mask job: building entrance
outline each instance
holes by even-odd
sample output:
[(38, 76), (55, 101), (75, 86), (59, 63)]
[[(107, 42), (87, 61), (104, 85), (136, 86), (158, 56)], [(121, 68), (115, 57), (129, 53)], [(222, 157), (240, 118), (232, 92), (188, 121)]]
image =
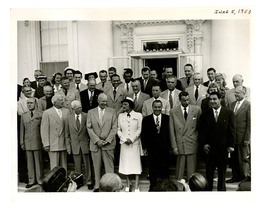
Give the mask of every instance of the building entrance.
[(152, 70), (156, 70), (158, 75), (158, 79), (162, 80), (162, 74), (164, 70), (165, 67), (172, 67), (173, 69), (173, 74), (177, 76), (177, 58), (156, 58), (154, 59), (145, 59), (145, 66), (147, 66)]

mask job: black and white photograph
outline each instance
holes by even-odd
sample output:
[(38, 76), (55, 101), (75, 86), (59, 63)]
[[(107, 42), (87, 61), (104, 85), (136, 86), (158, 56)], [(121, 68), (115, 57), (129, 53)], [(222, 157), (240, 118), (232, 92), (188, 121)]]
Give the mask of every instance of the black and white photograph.
[[(180, 7), (146, 8), (76, 8), (69, 9), (15, 8), (10, 10), (10, 48), (11, 56), (12, 88), (16, 94), (11, 96), (12, 114), (12, 158), (12, 187), (13, 201), (43, 200), (85, 200), (110, 201), (117, 200), (120, 195), (124, 201), (143, 200), (175, 199), (180, 200), (229, 200), (237, 194), (235, 201), (252, 201), (253, 189), (251, 182), (251, 148), (253, 151), (251, 136), (253, 114), (251, 110), (253, 76), (252, 67), (254, 54), (253, 37), (255, 30), (253, 22), (253, 6), (224, 6), (220, 7), (184, 8)], [(116, 195), (108, 192), (122, 192)], [(66, 197), (60, 192), (68, 192)], [(43, 192), (42, 198), (38, 197)]]

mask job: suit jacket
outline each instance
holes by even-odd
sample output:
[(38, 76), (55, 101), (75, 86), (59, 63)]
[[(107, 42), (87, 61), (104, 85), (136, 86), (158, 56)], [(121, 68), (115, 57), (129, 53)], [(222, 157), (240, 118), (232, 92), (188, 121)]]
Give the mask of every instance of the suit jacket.
[(208, 87), (210, 83), (209, 79), (208, 81), (204, 82), (203, 85), (208, 88)]
[(206, 98), (207, 93), (207, 89), (209, 88), (204, 87), (206, 86), (200, 85), (198, 92), (198, 98), (196, 101), (195, 96), (195, 87), (194, 85), (192, 86), (188, 86), (190, 87), (186, 88), (186, 92), (190, 93), (189, 94), (189, 98), (191, 106), (192, 105), (196, 105), (200, 107), (201, 107), (201, 103), (204, 98)]
[(37, 89), (38, 86), (37, 81), (31, 81), (31, 86), (33, 89)]
[(25, 147), (25, 150), (38, 150), (42, 149), (42, 142), (40, 132), (40, 128), (42, 117), (42, 112), (41, 112), (36, 109), (35, 110), (32, 118), (31, 115), (30, 111), (26, 112), (21, 115), (20, 134), (20, 142), (21, 146), (23, 143)]
[(183, 113), (181, 108), (181, 104), (171, 110), (170, 115), (170, 133), (171, 145), (173, 149), (178, 148), (179, 155), (180, 154), (186, 155), (190, 154), (194, 154), (197, 153), (198, 143), (198, 130), (199, 120), (201, 113), (201, 109), (197, 106), (189, 105), (187, 120), (185, 121)]
[(82, 112), (81, 114), (82, 118), (81, 119), (80, 127), (78, 130), (76, 123), (75, 114), (74, 112), (69, 115), (68, 116), (65, 122), (65, 130), (66, 144), (67, 148), (71, 148), (73, 154), (78, 155), (81, 149), (82, 154), (88, 154), (89, 152), (89, 136), (87, 130), (86, 124), (87, 118), (87, 114)]
[[(155, 161), (162, 156), (157, 154), (161, 154), (165, 153), (167, 156), (171, 147), (170, 143), (169, 126), (169, 116), (164, 114), (162, 114), (162, 118), (160, 126), (160, 131), (158, 134), (157, 129), (154, 119), (153, 114), (150, 115), (145, 117), (144, 117), (142, 121), (142, 130), (141, 135), (142, 147), (143, 149), (147, 149), (149, 153)], [(169, 159), (165, 159), (166, 162)]]
[(126, 93), (126, 94), (130, 94), (133, 93), (133, 88), (132, 90), (131, 81), (129, 85), (129, 90), (127, 93), (127, 87), (125, 81), (123, 84), (122, 82), (119, 86), (125, 89)]
[[(142, 113), (142, 110), (143, 104), (146, 100), (150, 99), (150, 96), (149, 95), (142, 92), (140, 92), (139, 97), (138, 96), (137, 101), (135, 105), (134, 110), (135, 112), (139, 112)], [(127, 97), (129, 97), (133, 99), (134, 99), (134, 93), (130, 94), (128, 94)]]
[(57, 91), (55, 94), (59, 94), (63, 96), (64, 96), (64, 107), (68, 109), (69, 109), (70, 113), (72, 112), (71, 106), (71, 102), (75, 100), (79, 100), (80, 102), (80, 93), (77, 89), (70, 87), (67, 92), (67, 95), (65, 95), (64, 90), (63, 88)]
[[(143, 103), (142, 112), (143, 117), (147, 116), (153, 113), (152, 104), (154, 100), (154, 98), (151, 98), (147, 100)], [(159, 97), (158, 100), (160, 100), (162, 103), (162, 113), (168, 115), (169, 115), (170, 107), (169, 101), (161, 97)]]
[(44, 111), (47, 109), (47, 103), (45, 95), (44, 97), (40, 98), (38, 101), (38, 110), (43, 112)]
[(85, 90), (81, 92), (80, 91), (80, 96), (82, 107), (82, 111), (86, 113), (91, 109), (92, 109), (98, 106), (98, 95), (103, 92), (102, 91), (97, 89), (94, 90), (94, 94), (92, 102), (92, 105), (90, 105), (90, 101), (88, 93), (89, 89), (87, 89)]
[(96, 86), (96, 88), (104, 92), (105, 94), (109, 89), (110, 87), (111, 89), (112, 85), (111, 81), (106, 81), (104, 85), (104, 87), (102, 87), (102, 82), (99, 82)]
[(131, 111), (130, 114), (130, 118), (127, 117), (127, 112), (126, 112), (119, 114), (118, 119), (118, 128), (117, 133), (120, 139), (120, 144), (124, 144), (127, 138), (131, 139), (132, 143), (135, 144), (140, 144), (140, 137), (141, 131), (142, 117), (141, 113), (135, 112), (136, 111)]
[(190, 81), (189, 86), (187, 84), (187, 78), (185, 77), (183, 77), (179, 79), (181, 83), (181, 88), (182, 90), (180, 91), (185, 91), (187, 87), (188, 87), (194, 85), (193, 79), (193, 75), (190, 79)]
[(151, 96), (149, 97), (152, 97), (152, 86), (157, 84), (158, 82), (156, 80), (149, 78), (146, 85), (146, 87), (144, 90), (144, 84), (143, 80), (144, 81), (142, 77), (138, 78), (139, 82), (140, 80), (141, 86), (141, 91)]
[(234, 149), (235, 137), (235, 117), (234, 112), (226, 108), (222, 107), (221, 108), (217, 123), (216, 122), (214, 116), (212, 108), (208, 110), (203, 113), (200, 119), (200, 124), (199, 133), (201, 141), (203, 146), (206, 144), (210, 145), (210, 154), (217, 157), (221, 158), (223, 157), (224, 158), (227, 153), (227, 148), (229, 147), (233, 147)]
[(118, 112), (122, 106), (122, 105), (121, 101), (125, 98), (127, 94), (126, 90), (119, 85), (117, 89), (117, 91), (115, 99), (114, 98), (113, 92), (113, 88), (109, 88), (109, 89), (106, 93), (108, 100), (108, 107), (115, 109), (116, 112)]
[[(177, 89), (174, 89), (173, 102), (173, 108), (174, 108), (179, 105), (180, 105), (179, 96), (179, 94), (181, 91)], [(168, 89), (164, 91), (160, 94), (160, 98), (161, 97), (169, 101), (168, 93), (169, 89)]]
[(24, 113), (29, 111), (28, 107), (27, 106), (27, 98), (20, 98), (18, 102), (17, 103), (17, 109), (18, 115), (22, 115)]
[[(88, 86), (85, 84), (81, 82), (79, 89), (80, 93), (81, 92), (85, 90), (88, 89)], [(74, 82), (72, 82), (70, 86), (71, 87), (77, 89), (77, 84)]]
[[(225, 102), (230, 109), (230, 107), (232, 102), (236, 101), (235, 94), (235, 88), (233, 88), (231, 89), (227, 91), (226, 90), (225, 98)], [(246, 87), (246, 92), (245, 96), (248, 101), (250, 101), (250, 88)]]
[(41, 125), (41, 135), (43, 146), (44, 147), (50, 146), (50, 151), (61, 151), (66, 150), (65, 125), (65, 119), (66, 119), (69, 112), (69, 110), (65, 108), (61, 108), (62, 114), (62, 119), (60, 119), (60, 118), (56, 111), (54, 107), (52, 107), (43, 112), (43, 113)]
[[(235, 123), (236, 129), (235, 144), (243, 144), (244, 141), (250, 141), (251, 131), (251, 111), (250, 102), (246, 100), (244, 100), (244, 101), (238, 110), (235, 114)], [(231, 110), (234, 111), (236, 104), (236, 102), (232, 102), (234, 103), (231, 103)]]
[(97, 142), (101, 139), (106, 141), (109, 143), (102, 147), (102, 150), (113, 150), (115, 147), (116, 143), (117, 123), (117, 118), (115, 110), (106, 106), (105, 111), (101, 125), (99, 118), (98, 107), (95, 108), (88, 111), (87, 122), (87, 127), (88, 133), (90, 137), (90, 150), (93, 151), (97, 151), (98, 149)]

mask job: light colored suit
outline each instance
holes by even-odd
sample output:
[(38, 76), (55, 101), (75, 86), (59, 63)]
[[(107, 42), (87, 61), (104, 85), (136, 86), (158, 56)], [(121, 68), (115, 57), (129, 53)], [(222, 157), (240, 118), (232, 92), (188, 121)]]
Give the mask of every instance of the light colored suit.
[(196, 156), (198, 145), (198, 129), (197, 131), (200, 116), (202, 112), (198, 106), (189, 105), (188, 116), (186, 122), (182, 110), (180, 105), (170, 110), (170, 136), (172, 149), (178, 149), (178, 156), (176, 166), (176, 176), (179, 180), (183, 179), (184, 173), (185, 164), (187, 163), (187, 180), (196, 170)]
[[(227, 92), (226, 90), (225, 98), (225, 102), (229, 108), (231, 107), (231, 103), (236, 101), (235, 94), (235, 88), (233, 88), (229, 90)], [(245, 96), (248, 101), (250, 101), (250, 88), (246, 87), (246, 92)]]
[(42, 184), (43, 175), (44, 175), (43, 171), (42, 150), (42, 143), (40, 133), (40, 126), (42, 118), (42, 112), (37, 111), (39, 110), (34, 110), (32, 118), (31, 115), (30, 111), (26, 112), (21, 115), (20, 134), (20, 143), (22, 148), (23, 146), (26, 151), (28, 172), (29, 184), (33, 184), (37, 182), (38, 184)]
[(118, 113), (122, 106), (122, 103), (121, 103), (125, 98), (127, 94), (126, 90), (119, 85), (116, 91), (117, 91), (116, 94), (115, 100), (114, 98), (113, 91), (113, 87), (109, 89), (106, 93), (108, 101), (107, 106), (108, 104), (108, 107), (115, 109), (116, 113)]
[(75, 100), (79, 100), (80, 102), (80, 93), (77, 89), (70, 87), (67, 92), (67, 93), (66, 97), (63, 89), (61, 89), (55, 93), (56, 95), (59, 94), (63, 96), (64, 96), (64, 107), (68, 109), (69, 109), (70, 113), (72, 112), (71, 106), (71, 102)]
[(82, 163), (81, 158), (83, 158), (83, 160), (85, 168), (84, 178), (86, 182), (87, 183), (91, 182), (91, 172), (89, 156), (89, 136), (87, 130), (86, 124), (87, 118), (87, 114), (82, 112), (81, 115), (81, 121), (79, 129), (77, 128), (76, 121), (76, 115), (74, 112), (69, 115), (68, 116), (65, 122), (65, 129), (66, 143), (67, 149), (72, 151), (73, 156), (75, 165), (75, 171), (81, 173), (82, 173)]
[(22, 115), (24, 113), (29, 111), (28, 107), (27, 106), (27, 99), (29, 98), (23, 97), (25, 98), (20, 98), (18, 102), (17, 103), (17, 109), (18, 115)]
[(52, 107), (43, 112), (41, 127), (41, 135), (43, 146), (44, 147), (49, 147), (50, 166), (52, 170), (55, 166), (61, 166), (65, 168), (67, 171), (67, 153), (66, 148), (65, 127), (65, 120), (69, 112), (67, 108), (61, 108), (62, 114), (62, 118), (60, 118), (56, 111), (54, 107)]
[[(88, 89), (88, 86), (85, 84), (81, 82), (80, 85), (79, 90), (80, 92), (85, 90)], [(77, 89), (77, 84), (76, 83), (72, 83), (72, 87), (71, 85), (70, 87)]]
[(183, 77), (179, 79), (181, 83), (182, 92), (183, 90), (184, 92), (186, 88), (190, 86), (194, 85), (193, 78), (193, 76), (191, 76), (189, 86), (187, 84), (187, 78), (185, 77)]
[[(140, 91), (139, 95), (137, 99), (137, 103), (136, 101), (134, 109), (135, 112), (139, 112), (142, 113), (142, 110), (143, 104), (146, 100), (150, 99), (150, 96), (149, 95), (144, 93)], [(128, 94), (127, 97), (129, 97), (133, 99), (134, 99), (135, 93), (131, 93), (133, 94)]]
[[(240, 179), (247, 176), (248, 174), (248, 164), (244, 162), (244, 160), (250, 152), (250, 145), (244, 145), (244, 141), (250, 142), (251, 132), (251, 108), (250, 103), (249, 101), (245, 99), (235, 114), (235, 131), (236, 129), (235, 138), (235, 151), (231, 154), (232, 164), (232, 168), (233, 178), (236, 179)], [(233, 112), (234, 110), (236, 105), (236, 101), (232, 103), (231, 104), (230, 108)]]
[[(153, 113), (152, 104), (155, 99), (153, 97), (147, 100), (143, 103), (142, 112), (143, 117), (147, 116)], [(160, 100), (162, 103), (162, 113), (168, 115), (169, 115), (170, 107), (169, 101), (161, 97), (159, 97), (158, 100)]]
[(125, 82), (123, 84), (122, 82), (119, 86), (125, 89), (127, 95), (128, 94), (132, 94), (133, 92), (133, 90), (131, 84), (133, 82), (131, 82), (127, 85), (129, 86), (129, 90), (127, 93), (127, 86)]
[[(114, 173), (114, 151), (116, 143), (117, 123), (117, 119), (116, 112), (113, 108), (106, 107), (102, 120), (102, 124), (100, 121), (99, 114), (99, 107), (94, 108), (88, 111), (87, 122), (87, 128), (90, 138), (90, 148), (94, 167), (95, 177), (95, 188), (99, 188), (99, 185), (101, 170), (102, 159), (104, 164), (106, 173)], [(103, 140), (109, 143), (101, 147), (97, 147), (97, 141)]]
[(110, 87), (111, 89), (112, 85), (111, 81), (106, 81), (104, 85), (104, 87), (102, 87), (102, 82), (99, 82), (96, 86), (97, 89), (102, 90), (105, 94), (109, 89)]
[[(178, 107), (176, 106), (180, 105), (179, 96), (179, 94), (181, 91), (177, 89), (174, 89), (173, 93), (172, 91), (173, 95), (173, 108)], [(162, 92), (161, 91), (160, 97), (161, 97), (169, 101), (169, 97), (168, 95), (169, 89), (166, 90)]]
[(206, 98), (207, 92), (207, 90), (208, 88), (200, 84), (199, 86), (198, 93), (198, 98), (196, 101), (195, 96), (195, 92), (196, 88), (195, 85), (191, 86), (190, 85), (187, 89), (186, 87), (186, 92), (190, 93), (189, 94), (189, 98), (190, 102), (191, 105), (195, 105), (199, 107), (201, 107), (201, 103), (204, 98)]

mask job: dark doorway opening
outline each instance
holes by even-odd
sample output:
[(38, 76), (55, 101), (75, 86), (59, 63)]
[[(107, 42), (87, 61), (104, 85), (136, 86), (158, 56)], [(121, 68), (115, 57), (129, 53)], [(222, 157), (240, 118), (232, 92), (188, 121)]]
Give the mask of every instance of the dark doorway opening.
[(173, 69), (173, 74), (177, 76), (177, 58), (160, 58), (162, 59), (156, 58), (158, 59), (145, 59), (145, 66), (147, 66), (152, 70), (156, 70), (158, 75), (157, 79), (162, 80), (162, 74), (164, 70), (165, 67), (172, 67)]

